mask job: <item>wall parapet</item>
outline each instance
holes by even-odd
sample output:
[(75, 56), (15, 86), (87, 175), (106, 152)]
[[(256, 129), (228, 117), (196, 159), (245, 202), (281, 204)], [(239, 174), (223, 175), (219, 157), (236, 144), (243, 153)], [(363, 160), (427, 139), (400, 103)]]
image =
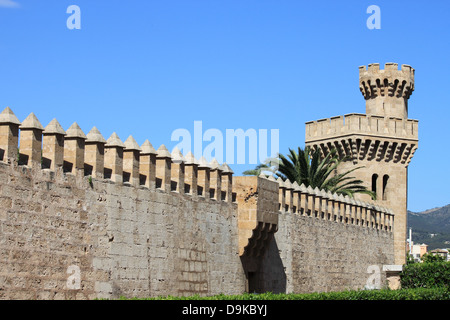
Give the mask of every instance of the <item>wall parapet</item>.
[(339, 195), (326, 190), (312, 189), (311, 186), (306, 187), (303, 183), (299, 186), (297, 182), (292, 183), (288, 180), (284, 181), (280, 178), (276, 179), (272, 176), (266, 177), (263, 173), (259, 177), (278, 182), (279, 192), (278, 210), (279, 214), (296, 214), (324, 220), (370, 228), (389, 232), (393, 232), (394, 228), (394, 213), (391, 209), (372, 203), (353, 199), (347, 196)]
[(306, 128), (305, 141), (309, 142), (341, 136), (356, 134), (361, 135), (381, 136), (385, 138), (400, 138), (412, 140), (418, 140), (418, 120), (410, 119), (404, 119), (393, 117), (387, 117), (354, 113), (339, 116), (306, 122)]
[(62, 171), (65, 175), (85, 176), (95, 179), (110, 180), (114, 183), (159, 190), (165, 192), (173, 192), (231, 203), (234, 199), (232, 191), (233, 171), (226, 163), (219, 164), (215, 158), (209, 163), (204, 158), (197, 160), (190, 152), (184, 157), (177, 148), (171, 154), (163, 144), (156, 151), (147, 139), (140, 147), (131, 134), (124, 143), (115, 132), (106, 140), (95, 126), (86, 136), (75, 121), (66, 132), (55, 118), (44, 128), (33, 112), (21, 123), (8, 106), (0, 115), (0, 161), (21, 166), (54, 171)]

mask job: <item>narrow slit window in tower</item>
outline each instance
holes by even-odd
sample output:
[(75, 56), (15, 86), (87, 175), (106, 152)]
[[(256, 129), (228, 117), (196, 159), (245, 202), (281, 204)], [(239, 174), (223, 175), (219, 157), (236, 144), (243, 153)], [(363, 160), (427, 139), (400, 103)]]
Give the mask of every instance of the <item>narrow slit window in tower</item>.
[(378, 174), (373, 174), (372, 177), (372, 186), (371, 188), (372, 192), (376, 193), (377, 191), (377, 184)]
[(383, 187), (382, 200), (387, 200), (387, 186), (389, 178), (389, 177), (386, 173), (383, 177)]

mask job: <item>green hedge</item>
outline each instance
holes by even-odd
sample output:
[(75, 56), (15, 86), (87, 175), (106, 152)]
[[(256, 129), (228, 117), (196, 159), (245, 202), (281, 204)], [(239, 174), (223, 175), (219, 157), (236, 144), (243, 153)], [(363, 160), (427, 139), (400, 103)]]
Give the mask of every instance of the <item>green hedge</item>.
[(136, 300), (450, 300), (450, 289), (443, 287), (440, 288), (421, 288), (409, 289), (391, 290), (387, 289), (377, 290), (354, 290), (338, 292), (318, 293), (296, 294), (276, 294), (272, 293), (254, 294), (247, 293), (239, 295), (221, 295), (202, 297), (196, 295), (192, 296), (184, 297), (169, 296), (143, 299)]
[(239, 295), (219, 295), (204, 297), (196, 295), (185, 297), (170, 296), (141, 299), (136, 300), (450, 300), (450, 262), (426, 262), (422, 263), (405, 264), (400, 276), (401, 285), (402, 289), (396, 290), (383, 289), (381, 290), (352, 290), (337, 292), (329, 292), (298, 294), (278, 294), (270, 293), (254, 294), (246, 293)]
[(449, 289), (450, 279), (450, 262), (431, 262), (429, 263), (426, 262), (422, 263), (414, 263), (405, 265), (400, 275), (401, 283), (401, 287), (406, 289), (411, 288), (444, 288)]

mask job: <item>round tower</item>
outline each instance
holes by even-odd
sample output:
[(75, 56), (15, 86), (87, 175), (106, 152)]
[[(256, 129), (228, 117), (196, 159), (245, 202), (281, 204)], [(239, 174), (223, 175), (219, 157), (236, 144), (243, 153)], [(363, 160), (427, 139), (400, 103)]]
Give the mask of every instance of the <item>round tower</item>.
[(411, 66), (403, 64), (398, 71), (398, 63), (385, 63), (385, 70), (380, 70), (379, 63), (368, 64), (368, 69), (364, 66), (359, 66), (359, 83), (360, 89), (366, 101), (366, 114), (387, 117), (393, 117), (403, 119), (408, 119), (408, 100), (414, 89), (414, 70)]

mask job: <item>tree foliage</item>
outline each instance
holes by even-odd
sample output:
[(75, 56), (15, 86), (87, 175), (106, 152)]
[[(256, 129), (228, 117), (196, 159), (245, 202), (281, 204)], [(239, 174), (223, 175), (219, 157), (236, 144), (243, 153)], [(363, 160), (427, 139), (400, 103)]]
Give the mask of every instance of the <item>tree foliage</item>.
[[(288, 180), (293, 183), (295, 180), (299, 185), (303, 184), (307, 187), (315, 188), (353, 197), (355, 193), (362, 193), (370, 195), (372, 199), (376, 199), (376, 193), (369, 190), (364, 186), (363, 181), (351, 176), (351, 173), (363, 167), (356, 167), (350, 170), (337, 174), (337, 168), (346, 158), (341, 159), (334, 148), (323, 158), (319, 149), (313, 150), (308, 146), (304, 149), (298, 147), (297, 151), (290, 149), (288, 155), (279, 154), (276, 170), (273, 171), (276, 178), (280, 177), (284, 180)], [(258, 166), (253, 170), (247, 170), (244, 174), (258, 175), (263, 171), (271, 171), (272, 167), (266, 163)], [(274, 163), (272, 159), (271, 163)]]

